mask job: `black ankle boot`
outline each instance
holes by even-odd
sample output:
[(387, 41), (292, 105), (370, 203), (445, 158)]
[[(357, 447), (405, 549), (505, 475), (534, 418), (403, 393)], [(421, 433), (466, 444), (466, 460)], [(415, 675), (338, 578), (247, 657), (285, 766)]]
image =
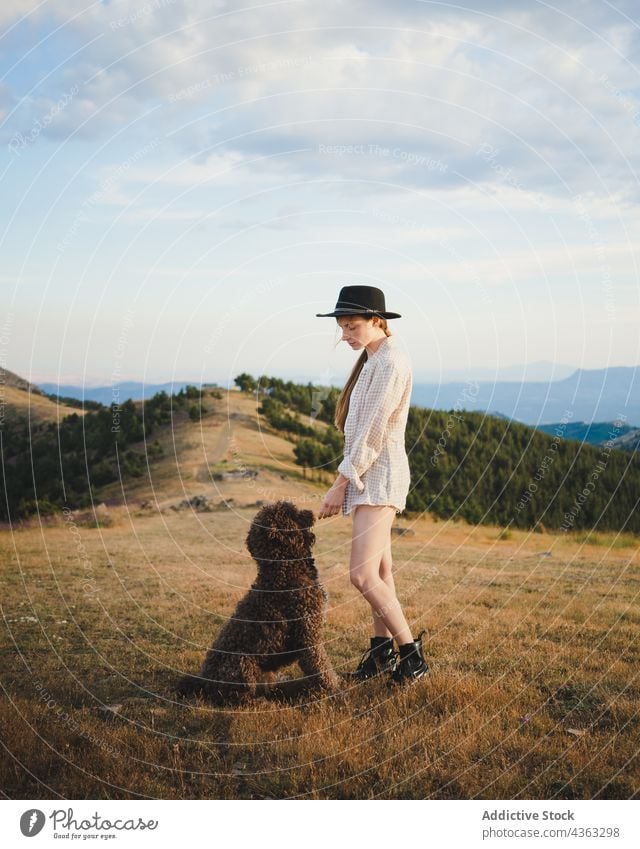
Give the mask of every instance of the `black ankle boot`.
[(392, 680), (397, 683), (407, 683), (415, 681), (427, 674), (430, 670), (423, 656), (422, 637), (427, 632), (423, 630), (415, 640), (409, 643), (399, 646), (400, 660), (396, 668), (392, 673)]
[(371, 647), (364, 653), (356, 670), (349, 674), (351, 678), (357, 680), (364, 680), (375, 677), (381, 674), (394, 671), (397, 664), (397, 658), (396, 653), (393, 647), (393, 642), (392, 638), (379, 637), (371, 637)]

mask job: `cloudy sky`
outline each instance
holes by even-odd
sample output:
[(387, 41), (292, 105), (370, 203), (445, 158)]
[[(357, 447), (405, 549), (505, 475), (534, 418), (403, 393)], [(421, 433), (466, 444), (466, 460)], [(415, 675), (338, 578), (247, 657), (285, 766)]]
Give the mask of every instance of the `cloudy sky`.
[(121, 379), (226, 381), (243, 371), (313, 382), (341, 382), (355, 356), (338, 338), (333, 319), (314, 317), (333, 308), (341, 285), (364, 283), (384, 289), (388, 308), (404, 316), (389, 324), (412, 359), (416, 380), (481, 367), (496, 370), (543, 361), (586, 368), (640, 364), (640, 184), (640, 14), (636, 2), (462, 2), (288, 0), (250, 5), (212, 0), (41, 0), (13, 0), (0, 6), (1, 283), (0, 364), (34, 380), (106, 383)]

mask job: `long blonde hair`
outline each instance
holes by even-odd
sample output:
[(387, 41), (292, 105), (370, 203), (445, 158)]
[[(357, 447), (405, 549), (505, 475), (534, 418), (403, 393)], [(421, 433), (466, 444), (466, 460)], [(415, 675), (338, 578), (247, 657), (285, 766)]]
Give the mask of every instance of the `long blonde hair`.
[[(346, 419), (348, 414), (350, 397), (354, 386), (357, 381), (363, 366), (369, 357), (366, 349), (363, 349), (353, 368), (341, 393), (337, 400), (334, 421), (335, 426), (343, 433)], [(346, 318), (362, 317), (366, 319), (370, 319), (378, 324), (388, 338), (392, 334), (388, 327), (386, 319), (378, 316), (363, 316), (355, 314), (343, 316)]]

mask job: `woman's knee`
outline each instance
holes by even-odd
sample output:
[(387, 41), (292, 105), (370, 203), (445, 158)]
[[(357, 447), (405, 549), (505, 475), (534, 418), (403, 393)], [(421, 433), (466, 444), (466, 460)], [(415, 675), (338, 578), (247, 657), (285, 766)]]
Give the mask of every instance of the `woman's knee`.
[(363, 593), (381, 582), (382, 574), (391, 569), (391, 558), (390, 527), (394, 512), (394, 508), (374, 505), (358, 505), (354, 519), (350, 569), (351, 583)]
[(372, 589), (376, 583), (380, 583), (380, 576), (376, 574), (373, 569), (364, 569), (355, 569), (350, 571), (350, 580), (352, 585), (363, 594)]

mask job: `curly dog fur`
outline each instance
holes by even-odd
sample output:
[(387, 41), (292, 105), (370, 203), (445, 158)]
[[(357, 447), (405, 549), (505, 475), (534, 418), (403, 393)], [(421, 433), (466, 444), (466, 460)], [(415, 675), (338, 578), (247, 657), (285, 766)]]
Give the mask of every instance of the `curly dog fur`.
[(263, 506), (254, 518), (246, 538), (246, 546), (258, 565), (257, 578), (219, 634), (206, 656), (198, 676), (188, 675), (178, 683), (178, 695), (197, 693), (219, 703), (238, 703), (256, 696), (257, 685), (265, 676), (297, 661), (309, 685), (329, 691), (335, 691), (339, 683), (322, 644), (322, 633), (327, 595), (319, 580), (312, 551), (316, 536), (311, 529), (315, 520), (311, 510), (299, 510), (292, 502), (282, 500)]

